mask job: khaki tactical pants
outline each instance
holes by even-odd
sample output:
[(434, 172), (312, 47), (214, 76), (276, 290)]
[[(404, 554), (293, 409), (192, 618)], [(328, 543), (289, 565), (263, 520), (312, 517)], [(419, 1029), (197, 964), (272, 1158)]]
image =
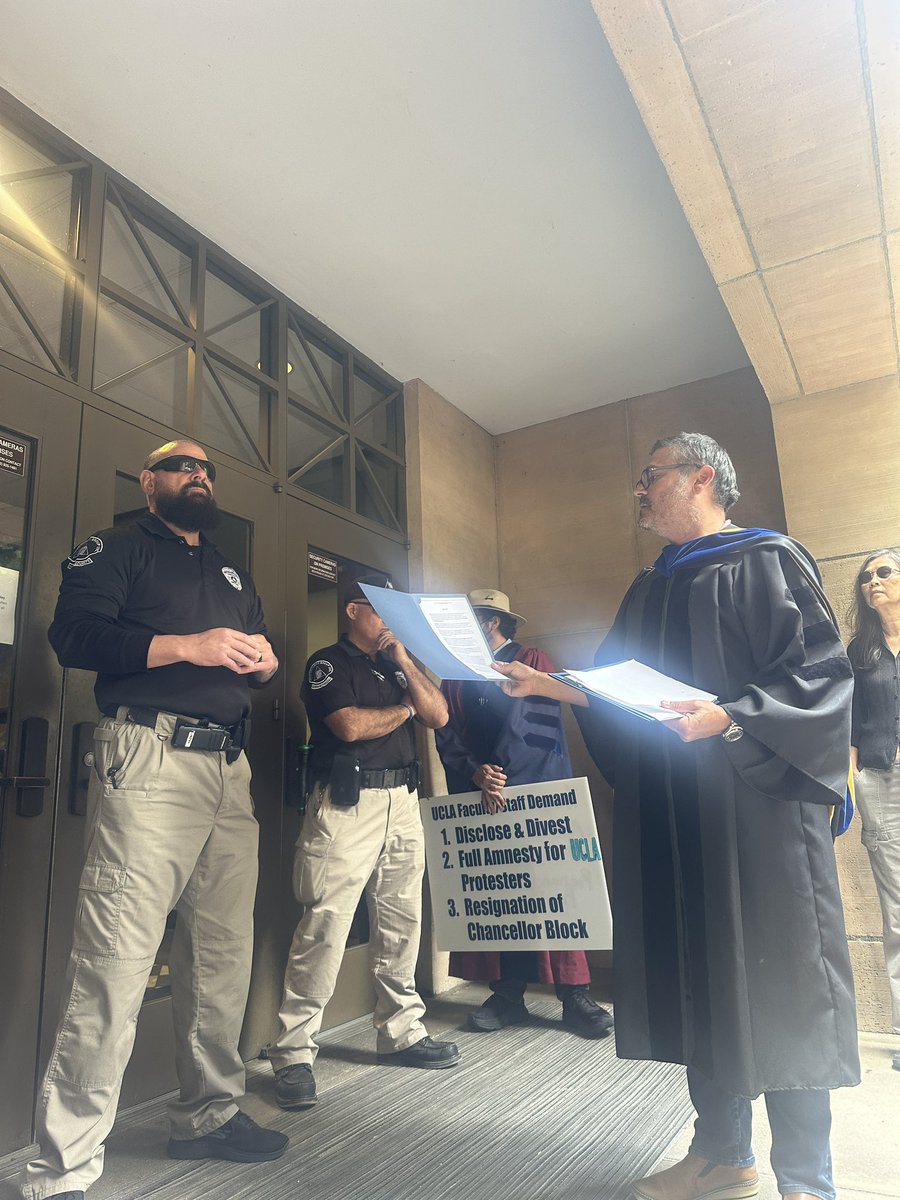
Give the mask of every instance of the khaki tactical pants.
[(365, 891), (370, 921), (369, 957), (376, 994), (374, 1020), (379, 1054), (403, 1050), (427, 1036), (421, 1019), (426, 1009), (416, 990), (414, 977), (420, 937), (424, 842), (417, 794), (402, 787), (362, 790), (356, 807), (333, 806), (328, 788), (317, 788), (311, 797), (296, 849), (293, 884), (297, 898), (307, 908), (295, 932), (286, 968), (284, 996), (280, 1014), (281, 1032), (269, 1055), (274, 1071), (294, 1063), (313, 1063), (317, 1050), (315, 1038), (321, 1028), (323, 1009), (332, 995), (352, 920), (361, 896)]
[(102, 1173), (105, 1138), (113, 1124), (123, 1075), (131, 1053), (144, 990), (171, 910), (178, 912), (170, 963), (179, 1096), (169, 1109), (173, 1137), (187, 1140), (213, 1131), (233, 1116), (245, 1088), (244, 1068), (237, 1049), (249, 984), (257, 868), (258, 829), (249, 793), (250, 771), (245, 754), (229, 765), (223, 753), (175, 749), (170, 743), (175, 718), (161, 714), (154, 730), (125, 721), (122, 709), (116, 719), (103, 718), (95, 734), (95, 767), (90, 790), (87, 856), (81, 878), (63, 1013), (35, 1115), (40, 1153), (26, 1168), (25, 1196), (31, 1200), (89, 1187)]

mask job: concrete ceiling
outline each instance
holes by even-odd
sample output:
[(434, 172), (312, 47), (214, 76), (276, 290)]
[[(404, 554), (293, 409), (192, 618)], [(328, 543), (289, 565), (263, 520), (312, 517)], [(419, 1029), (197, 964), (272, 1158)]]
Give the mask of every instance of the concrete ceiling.
[(11, 93), (283, 291), (401, 380), (420, 377), (495, 434), (744, 366), (746, 355), (587, 0), (154, 0), (146, 3), (1, 0), (0, 81)]

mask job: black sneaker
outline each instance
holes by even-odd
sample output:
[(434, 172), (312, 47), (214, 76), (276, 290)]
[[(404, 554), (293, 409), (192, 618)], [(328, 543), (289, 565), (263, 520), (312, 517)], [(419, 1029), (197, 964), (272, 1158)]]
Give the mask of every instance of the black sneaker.
[(562, 1020), (565, 1026), (582, 1037), (594, 1039), (604, 1037), (610, 1034), (614, 1027), (613, 1015), (596, 1003), (585, 988), (572, 991), (564, 997)]
[(312, 1107), (317, 1103), (316, 1085), (311, 1066), (305, 1063), (297, 1063), (280, 1069), (275, 1072), (274, 1092), (278, 1103), (283, 1109), (300, 1110)]
[(168, 1139), (167, 1153), (170, 1158), (187, 1160), (204, 1159), (221, 1159), (239, 1162), (263, 1162), (278, 1159), (284, 1154), (288, 1144), (288, 1135), (260, 1126), (244, 1112), (238, 1111), (233, 1117), (211, 1133), (189, 1140)]
[(482, 1032), (495, 1031), (510, 1026), (526, 1023), (529, 1019), (529, 1013), (524, 1001), (514, 1002), (495, 992), (474, 1012), (469, 1015), (468, 1022), (471, 1028)]
[(451, 1067), (459, 1061), (460, 1055), (459, 1050), (455, 1043), (435, 1041), (428, 1036), (402, 1051), (378, 1055), (379, 1062), (428, 1069), (441, 1069)]

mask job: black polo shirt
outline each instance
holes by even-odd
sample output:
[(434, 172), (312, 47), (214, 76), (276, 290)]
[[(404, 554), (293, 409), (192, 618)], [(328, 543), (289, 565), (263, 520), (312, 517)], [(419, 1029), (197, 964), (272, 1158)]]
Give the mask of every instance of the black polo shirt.
[(309, 721), (313, 747), (312, 768), (317, 778), (329, 774), (334, 755), (337, 751), (355, 754), (361, 766), (374, 769), (406, 767), (416, 758), (414, 725), (410, 720), (386, 736), (346, 743), (341, 741), (329, 730), (324, 718), (345, 707), (380, 709), (404, 704), (407, 691), (406, 676), (389, 657), (379, 653), (372, 660), (345, 636), (339, 642), (316, 652), (307, 661), (301, 693)]
[(251, 578), (201, 534), (201, 544), (193, 547), (150, 512), (133, 523), (99, 532), (80, 544), (62, 564), (62, 581), (55, 616), (47, 635), (62, 665), (97, 672), (95, 695), (100, 711), (113, 716), (119, 706), (144, 706), (232, 725), (249, 711), (248, 688), (262, 686), (253, 676), (239, 675), (226, 668), (177, 663), (148, 670), (145, 662), (154, 635), (186, 635), (224, 626), (247, 634), (266, 633), (261, 603)]

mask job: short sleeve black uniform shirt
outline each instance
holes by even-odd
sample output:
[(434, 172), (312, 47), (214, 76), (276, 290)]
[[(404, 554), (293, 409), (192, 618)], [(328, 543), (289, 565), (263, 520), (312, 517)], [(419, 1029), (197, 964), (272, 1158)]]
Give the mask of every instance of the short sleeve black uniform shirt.
[(336, 751), (354, 753), (362, 767), (375, 769), (406, 767), (415, 760), (415, 736), (411, 720), (386, 736), (347, 743), (340, 741), (328, 728), (324, 718), (341, 709), (351, 707), (382, 709), (404, 703), (407, 687), (405, 675), (389, 657), (379, 654), (372, 660), (345, 636), (340, 641), (313, 654), (307, 662), (301, 694), (308, 716), (314, 750), (312, 764), (315, 774), (320, 777), (328, 775)]
[(97, 671), (95, 694), (99, 709), (112, 716), (119, 706), (143, 706), (231, 725), (249, 712), (248, 687), (261, 686), (252, 675), (239, 675), (225, 667), (204, 667), (182, 662), (147, 670), (149, 644), (155, 635), (188, 635), (224, 626), (248, 634), (267, 634), (261, 604), (250, 575), (226, 558), (201, 534), (201, 544), (193, 547), (150, 512), (133, 523), (99, 532), (77, 547), (62, 565), (62, 582), (56, 612), (48, 636), (63, 666)]

